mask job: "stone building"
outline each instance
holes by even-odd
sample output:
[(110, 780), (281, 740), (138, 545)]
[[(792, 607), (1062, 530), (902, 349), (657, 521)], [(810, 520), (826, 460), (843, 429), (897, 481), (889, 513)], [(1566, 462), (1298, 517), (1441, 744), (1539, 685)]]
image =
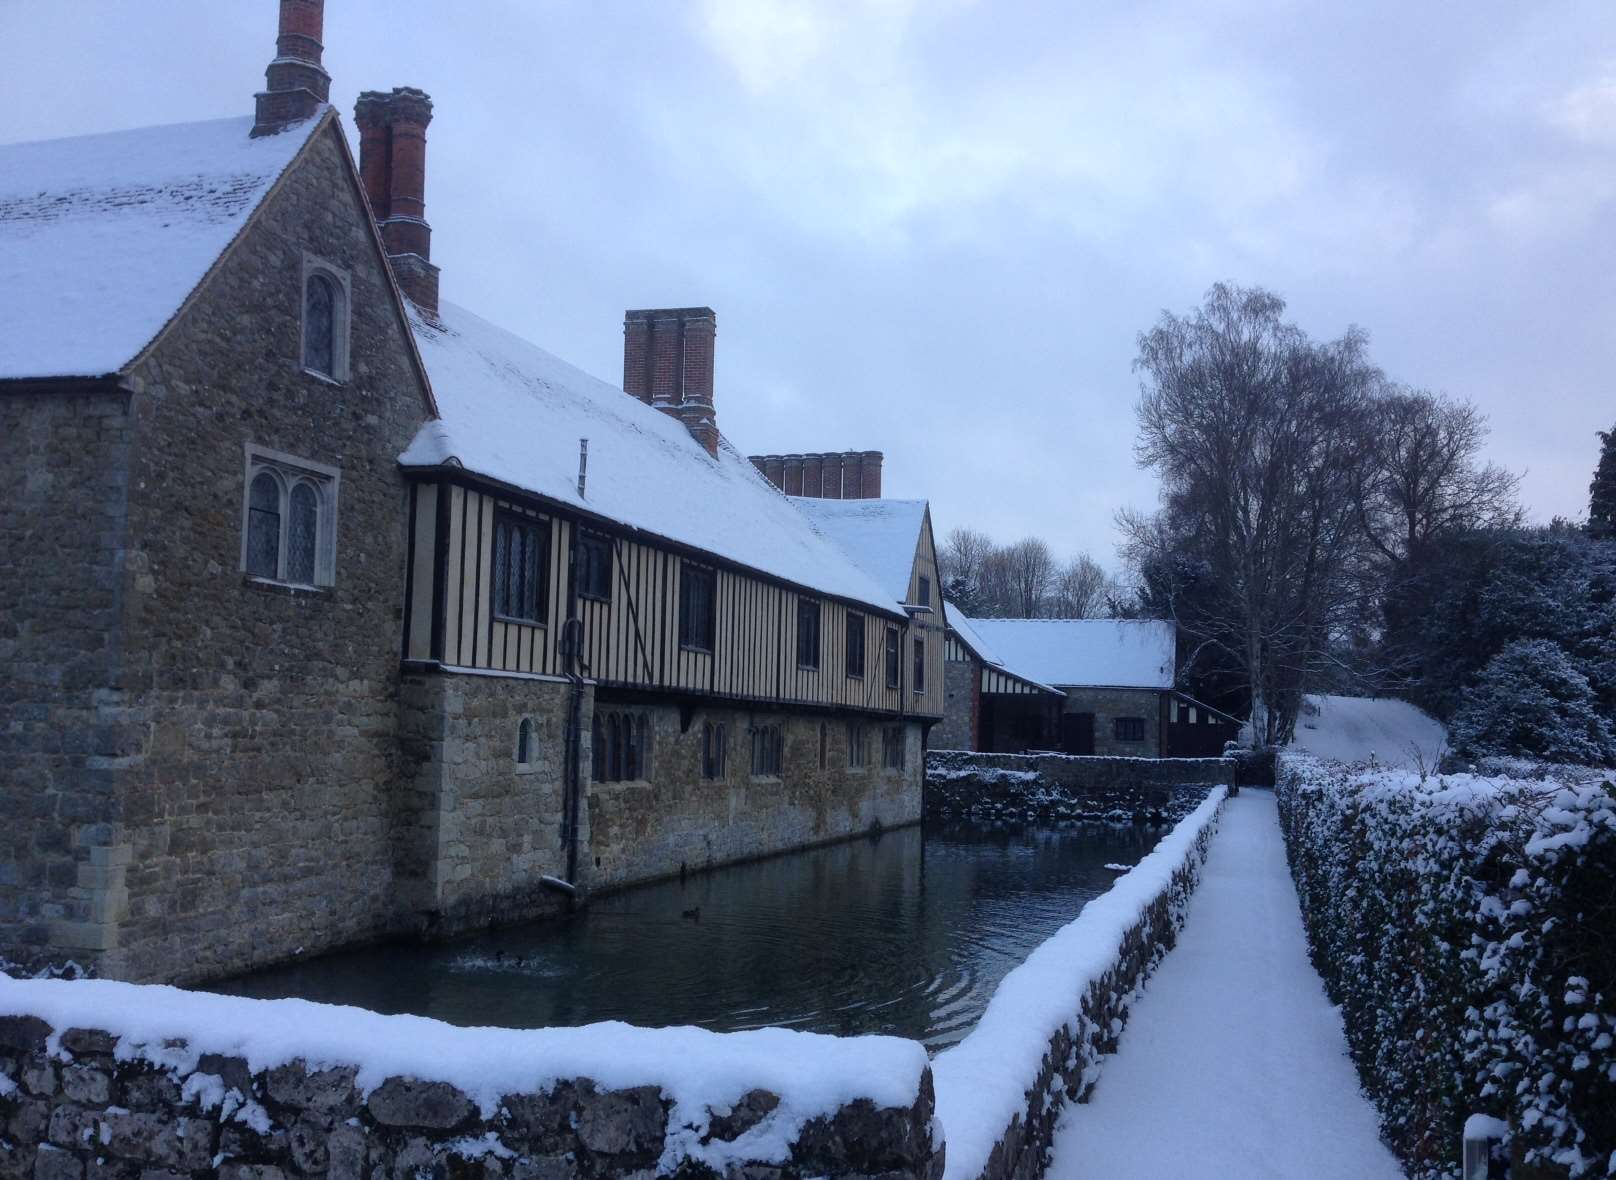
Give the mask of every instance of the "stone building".
[(713, 396), (715, 316), (705, 307), (627, 313), (621, 390), (441, 299), (424, 199), (432, 100), (414, 88), (365, 92), (357, 105), (358, 159), (328, 98), (321, 0), (280, 0), (279, 40), (253, 116), (0, 148), (0, 495), (0, 750), (7, 767), (0, 784), (0, 958), (81, 960), (122, 979), (194, 981), (382, 935), (452, 930), (546, 913), (587, 892), (918, 819), (925, 731), (943, 715), (942, 643), (927, 639), (932, 622), (833, 543), (719, 434)]
[(1238, 720), (1175, 689), (1176, 629), (1169, 621), (1138, 620), (970, 619), (950, 605), (947, 610), (945, 719), (931, 740), (935, 747), (1005, 753), (1050, 750), (1071, 754), (1153, 758), (1217, 756), (1239, 734)]

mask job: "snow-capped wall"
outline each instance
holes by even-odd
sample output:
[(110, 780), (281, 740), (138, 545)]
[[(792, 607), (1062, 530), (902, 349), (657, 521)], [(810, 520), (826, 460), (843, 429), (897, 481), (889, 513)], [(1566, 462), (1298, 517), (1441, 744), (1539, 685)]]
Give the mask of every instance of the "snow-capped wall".
[(1163, 759), (1057, 755), (1017, 755), (935, 750), (928, 752), (925, 808), (928, 815), (994, 820), (1037, 818), (1094, 821), (1125, 821), (1149, 818), (1176, 822), (1192, 811), (1215, 785), (1233, 786), (1236, 763), (1229, 759)]
[(1113, 1052), (1139, 988), (1178, 939), (1227, 791), (1215, 786), (1204, 801), (1105, 894), (1089, 903), (1077, 918), (1047, 940), (1001, 981), (975, 1031), (933, 1061), (937, 1112), (947, 1143), (944, 1180), (994, 1180), (1041, 1175), (1063, 1099), (1083, 1101), (1099, 1076), (1103, 1055)]
[(1538, 1177), (1616, 1176), (1616, 787), (1585, 768), (1481, 767), (1484, 772), (1422, 779), (1416, 772), (1337, 763), (1287, 752), (1280, 757), (1275, 791), (1314, 962), (1342, 1013), (1359, 1076), (1380, 1111), (1383, 1134), (1415, 1180), (1458, 1178), (1463, 1128), (1471, 1116), (1484, 1113), (1506, 1121), (1517, 1174)]
[(92, 1160), (103, 1165), (97, 1175), (152, 1174), (271, 1180), (292, 1176), (434, 1175), (586, 1178), (690, 1170), (690, 1174), (805, 1175), (886, 1174), (935, 1180), (941, 1147), (932, 1140), (933, 1096), (925, 1052), (916, 1042), (887, 1037), (836, 1038), (774, 1028), (720, 1035), (695, 1028), (640, 1029), (617, 1023), (535, 1030), (461, 1028), (426, 1019), (290, 1000), (265, 1001), (103, 981), (17, 980), (0, 974), (0, 1176), (81, 1177)]

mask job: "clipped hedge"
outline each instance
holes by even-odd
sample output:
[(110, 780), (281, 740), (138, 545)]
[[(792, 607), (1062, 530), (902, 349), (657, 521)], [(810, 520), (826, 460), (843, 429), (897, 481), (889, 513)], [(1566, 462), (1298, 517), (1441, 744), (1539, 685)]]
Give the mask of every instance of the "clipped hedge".
[(1583, 773), (1536, 779), (1462, 774), (1436, 778), (1287, 754), (1280, 759), (1275, 789), (1314, 964), (1340, 1006), (1359, 1076), (1380, 1112), (1383, 1134), (1415, 1180), (1458, 1177), (1463, 1123), (1470, 1114), (1487, 1113), (1507, 1121), (1515, 1177), (1616, 1177), (1616, 787)]

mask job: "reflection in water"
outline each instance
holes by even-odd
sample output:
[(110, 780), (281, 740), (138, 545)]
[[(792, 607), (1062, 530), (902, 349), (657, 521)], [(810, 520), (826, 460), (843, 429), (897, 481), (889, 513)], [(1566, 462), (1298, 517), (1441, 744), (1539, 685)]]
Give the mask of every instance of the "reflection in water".
[(884, 1033), (917, 1038), (935, 1050), (959, 1040), (975, 1023), (1001, 977), (1115, 879), (1108, 862), (1135, 863), (1154, 845), (1159, 829), (1077, 826), (915, 827), (604, 896), (576, 915), (430, 945), (398, 944), (328, 956), (223, 982), (217, 990), (260, 997), (293, 996), (429, 1016), (464, 1025), (535, 1027), (618, 1019), (641, 1025), (694, 1024), (721, 1031), (780, 1024), (836, 1034)]

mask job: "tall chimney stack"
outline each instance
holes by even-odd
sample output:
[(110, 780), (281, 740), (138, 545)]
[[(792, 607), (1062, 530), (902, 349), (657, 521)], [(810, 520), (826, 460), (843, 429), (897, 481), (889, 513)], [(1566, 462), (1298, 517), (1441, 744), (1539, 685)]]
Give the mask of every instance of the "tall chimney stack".
[(719, 436), (713, 404), (716, 315), (709, 307), (629, 310), (625, 312), (623, 389), (629, 394), (680, 420), (708, 453), (716, 456)]
[(355, 122), (360, 134), (360, 175), (397, 281), (404, 292), (429, 318), (437, 315), (439, 303), (439, 269), (430, 262), (431, 227), (425, 219), (426, 130), (433, 117), (431, 97), (415, 87), (397, 87), (390, 92), (362, 91), (355, 106)]
[(290, 125), (313, 116), (329, 98), (330, 77), (322, 65), (324, 0), (280, 0), (276, 56), (266, 69), (266, 89), (256, 95), (256, 119), (250, 134), (254, 137), (278, 133)]

